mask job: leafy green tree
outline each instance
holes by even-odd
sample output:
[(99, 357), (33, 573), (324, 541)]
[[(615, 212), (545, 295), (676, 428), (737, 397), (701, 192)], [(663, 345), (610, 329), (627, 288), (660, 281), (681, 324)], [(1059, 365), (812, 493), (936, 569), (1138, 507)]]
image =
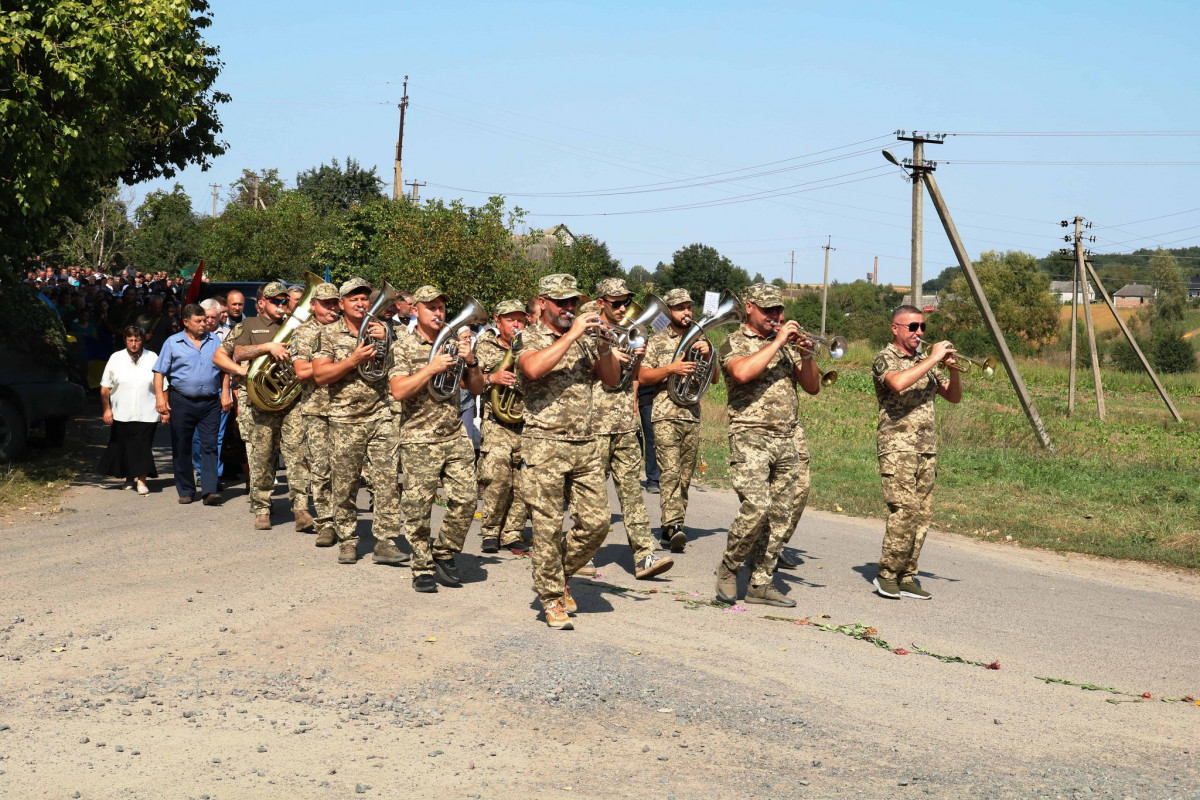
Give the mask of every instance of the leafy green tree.
[(1149, 262), (1152, 283), (1157, 291), (1153, 301), (1153, 313), (1156, 320), (1164, 322), (1173, 322), (1182, 321), (1187, 300), (1187, 290), (1182, 271), (1177, 260), (1171, 253), (1159, 248)]
[(124, 262), (132, 245), (135, 229), (128, 216), (128, 203), (121, 196), (114, 185), (104, 192), (99, 202), (86, 211), (80, 221), (71, 220), (64, 223), (62, 236), (55, 250), (60, 261), (89, 267), (94, 270), (106, 270), (111, 262)]
[(626, 280), (628, 287), (637, 295), (642, 295), (645, 290), (648, 283), (652, 282), (653, 278), (652, 273), (641, 265), (636, 265), (629, 270)]
[(936, 278), (924, 281), (922, 285), (924, 293), (939, 293), (950, 284), (953, 279), (961, 274), (961, 267), (957, 266), (950, 266), (942, 270)]
[(1166, 325), (1158, 325), (1153, 329), (1149, 357), (1156, 371), (1160, 373), (1181, 373), (1190, 372), (1196, 369), (1196, 359), (1195, 352), (1189, 341), (1179, 337), (1178, 330)]
[(376, 174), (375, 167), (365, 171), (354, 158), (347, 157), (344, 170), (335, 157), (330, 165), (322, 164), (297, 175), (296, 186), (299, 191), (310, 199), (319, 213), (325, 214), (335, 210), (347, 210), (354, 205), (383, 199), (382, 189), (383, 181)]
[(751, 282), (745, 270), (735, 265), (729, 258), (720, 255), (716, 248), (696, 243), (682, 248), (674, 253), (671, 265), (665, 270), (663, 285), (659, 286), (656, 272), (656, 292), (660, 294), (670, 288), (682, 287), (688, 290), (694, 301), (700, 302), (706, 291), (740, 293)]
[(146, 272), (163, 270), (175, 276), (185, 266), (197, 260), (199, 249), (199, 233), (196, 216), (192, 209), (191, 199), (180, 184), (176, 183), (171, 192), (156, 190), (148, 195), (134, 212), (137, 233), (130, 256), (137, 267)]
[(314, 254), (321, 242), (337, 234), (337, 216), (326, 216), (318, 213), (309, 197), (296, 190), (284, 190), (266, 210), (235, 204), (229, 205), (218, 219), (205, 221), (202, 237), (202, 253), (206, 260), (206, 269), (217, 278), (232, 280), (270, 280), (276, 278), (302, 284), (305, 271), (313, 271), (323, 276), (324, 266), (314, 261)]
[(578, 235), (572, 244), (566, 245), (560, 242), (556, 243), (551, 251), (550, 259), (545, 269), (545, 274), (564, 273), (575, 276), (581, 292), (589, 296), (593, 295), (597, 283), (605, 278), (616, 277), (626, 277), (618, 260), (612, 257), (606, 244), (590, 235)]
[(750, 282), (753, 284), (767, 283), (765, 279), (761, 272), (756, 272)]
[(266, 168), (257, 172), (243, 168), (241, 177), (230, 185), (230, 205), (253, 208), (269, 207), (278, 201), (285, 188), (283, 181), (279, 178), (277, 168)]
[(221, 131), (216, 107), (230, 98), (211, 88), (221, 67), (217, 49), (204, 41), (200, 33), (210, 25), (207, 0), (144, 0), (134, 3), (69, 0), (26, 0), (6, 4), (0, 12), (0, 163), (6, 165), (0, 185), (0, 255), (11, 268), (18, 260), (53, 243), (63, 219), (80, 221), (118, 179), (130, 184), (173, 174), (189, 164), (207, 165), (226, 148), (216, 137)]
[[(1038, 270), (1035, 257), (1019, 251), (985, 251), (973, 266), (1001, 329), (1006, 336), (1012, 334), (1025, 346), (1036, 351), (1057, 338), (1059, 325), (1059, 302), (1049, 292), (1049, 277)], [(963, 275), (956, 276), (941, 294), (939, 321), (945, 336), (952, 338), (971, 329), (985, 330), (980, 313)]]

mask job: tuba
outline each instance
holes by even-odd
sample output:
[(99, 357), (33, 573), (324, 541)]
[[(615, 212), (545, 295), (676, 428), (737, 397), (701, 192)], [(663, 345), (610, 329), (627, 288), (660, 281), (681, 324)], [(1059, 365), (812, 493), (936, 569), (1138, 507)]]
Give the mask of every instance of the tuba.
[(684, 334), (675, 352), (674, 360), (693, 361), (697, 365), (690, 375), (672, 375), (668, 378), (667, 391), (672, 401), (682, 406), (692, 406), (698, 404), (712, 381), (716, 368), (715, 348), (710, 347), (708, 354), (702, 354), (694, 347), (700, 338), (707, 338), (708, 331), (734, 320), (741, 322), (745, 320), (745, 306), (735, 294), (729, 293), (713, 314), (693, 323), (690, 329)]
[[(493, 383), (489, 392), (488, 401), (494, 415), (499, 421), (513, 426), (523, 421), (522, 397), (519, 391), (514, 387)], [(513, 369), (514, 361), (512, 346), (516, 345), (516, 337), (506, 355), (491, 374)]]
[(384, 329), (384, 338), (370, 340), (376, 352), (370, 360), (357, 366), (358, 373), (362, 379), (368, 382), (376, 382), (386, 377), (391, 365), (391, 345), (396, 337), (390, 321), (379, 317), (382, 310), (395, 303), (397, 291), (385, 280), (380, 294), (363, 319), (359, 331), (355, 348), (362, 346), (368, 337), (369, 324), (373, 321), (381, 323)]
[[(292, 404), (300, 394), (302, 387), (289, 361), (277, 361), (269, 354), (262, 354), (252, 361), (246, 377), (246, 388), (249, 399), (259, 409), (269, 412), (282, 411)], [(299, 327), (311, 317), (311, 299), (322, 279), (312, 272), (305, 272), (306, 288), (293, 313), (287, 318), (271, 341), (287, 344)]]
[(461, 383), (466, 363), (457, 357), (458, 333), (464, 326), (485, 323), (488, 318), (485, 308), (473, 297), (468, 297), (465, 306), (455, 318), (443, 325), (432, 345), (429, 357), (429, 364), (439, 353), (454, 356), (457, 360), (455, 365), (430, 379), (428, 385), (428, 391), (435, 400), (443, 402), (455, 397)]

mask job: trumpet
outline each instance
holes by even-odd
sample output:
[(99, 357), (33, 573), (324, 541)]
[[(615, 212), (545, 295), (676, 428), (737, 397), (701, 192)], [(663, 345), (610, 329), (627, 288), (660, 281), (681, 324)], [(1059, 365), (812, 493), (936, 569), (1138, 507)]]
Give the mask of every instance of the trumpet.
[[(805, 352), (814, 354), (823, 346), (827, 349), (830, 358), (836, 360), (841, 358), (845, 355), (848, 348), (848, 341), (844, 336), (838, 335), (827, 338), (808, 332), (801, 325), (800, 336), (805, 337), (816, 344), (817, 348), (811, 351), (806, 348), (800, 348)], [(772, 333), (777, 332), (783, 323), (778, 323), (771, 326)]]
[[(949, 369), (961, 373), (968, 373), (971, 369), (971, 365), (978, 367), (984, 377), (990, 377), (994, 374), (997, 361), (994, 357), (989, 356), (982, 359), (976, 359), (965, 356), (957, 352), (953, 352), (955, 363), (946, 365)], [(923, 347), (930, 344), (918, 335), (917, 340)]]

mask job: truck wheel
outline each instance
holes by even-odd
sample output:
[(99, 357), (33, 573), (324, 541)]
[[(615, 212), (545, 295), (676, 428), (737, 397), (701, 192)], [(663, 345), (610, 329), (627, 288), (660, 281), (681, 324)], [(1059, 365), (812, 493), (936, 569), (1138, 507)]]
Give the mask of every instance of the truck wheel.
[(27, 434), (24, 418), (16, 407), (6, 400), (0, 398), (0, 464), (12, 461), (23, 451)]
[(47, 446), (52, 447), (59, 447), (63, 446), (66, 434), (68, 418), (64, 416), (60, 417), (49, 418), (44, 420), (45, 438)]

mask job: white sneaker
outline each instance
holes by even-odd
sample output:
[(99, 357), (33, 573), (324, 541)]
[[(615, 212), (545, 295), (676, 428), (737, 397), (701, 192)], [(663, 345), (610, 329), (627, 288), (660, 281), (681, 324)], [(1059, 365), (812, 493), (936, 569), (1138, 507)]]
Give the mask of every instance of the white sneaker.
[(593, 560), (590, 560), (574, 574), (583, 577), (596, 577), (598, 570)]
[(667, 571), (673, 567), (674, 561), (669, 557), (658, 557), (651, 553), (635, 564), (635, 579), (646, 579), (655, 576)]

